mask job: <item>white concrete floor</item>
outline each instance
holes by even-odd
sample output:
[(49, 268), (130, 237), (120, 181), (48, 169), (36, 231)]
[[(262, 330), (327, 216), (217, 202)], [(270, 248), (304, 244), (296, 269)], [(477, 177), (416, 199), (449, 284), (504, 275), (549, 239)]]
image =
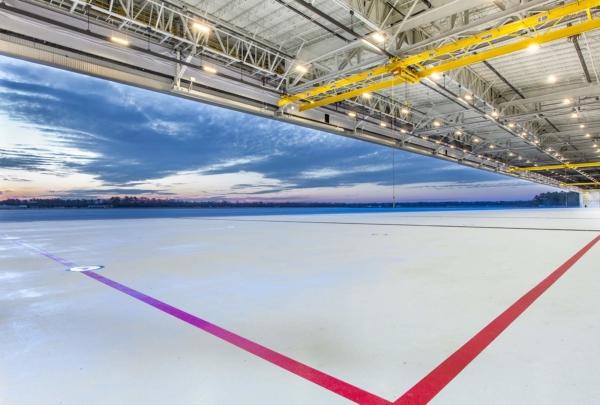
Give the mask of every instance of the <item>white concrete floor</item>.
[[(38, 404), (345, 404), (351, 401), (79, 273), (65, 272), (62, 265), (14, 242), (20, 240), (81, 265), (96, 264), (107, 266), (97, 273), (165, 302), (383, 398), (392, 403), (520, 297), (600, 234), (600, 210), (545, 210), (442, 212), (259, 217), (26, 222), (0, 224), (0, 405)], [(434, 404), (600, 404), (600, 293), (600, 243), (591, 249), (433, 399)]]

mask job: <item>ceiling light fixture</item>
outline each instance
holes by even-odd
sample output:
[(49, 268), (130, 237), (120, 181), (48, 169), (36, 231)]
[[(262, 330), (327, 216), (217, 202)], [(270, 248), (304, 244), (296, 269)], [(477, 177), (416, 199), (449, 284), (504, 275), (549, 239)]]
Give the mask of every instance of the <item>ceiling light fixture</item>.
[(530, 53), (534, 53), (538, 51), (540, 49), (540, 45), (538, 43), (534, 42), (527, 47), (527, 51)]
[(386, 38), (384, 33), (380, 32), (374, 32), (371, 36), (372, 39), (379, 43), (384, 43)]
[(302, 74), (304, 74), (308, 72), (308, 67), (307, 67), (303, 65), (299, 64), (300, 65), (296, 65), (295, 68), (296, 71)]
[(192, 28), (197, 31), (207, 34), (211, 31), (211, 27), (206, 24), (201, 22), (195, 22), (192, 24)]
[(110, 39), (113, 42), (124, 46), (128, 46), (129, 45), (129, 41), (127, 39), (119, 37), (111, 36)]

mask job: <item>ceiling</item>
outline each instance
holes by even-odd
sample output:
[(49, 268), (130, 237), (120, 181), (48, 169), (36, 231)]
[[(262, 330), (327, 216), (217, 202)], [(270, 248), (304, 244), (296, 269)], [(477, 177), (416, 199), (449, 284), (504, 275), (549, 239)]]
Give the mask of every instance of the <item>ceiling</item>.
[[(150, 88), (154, 85), (141, 79), (171, 84), (156, 89), (235, 108), (300, 124), (547, 184), (575, 188), (596, 188), (600, 175), (600, 30), (592, 30), (471, 64), (410, 83), (383, 88), (367, 96), (354, 97), (301, 112), (302, 102), (278, 107), (278, 99), (361, 73), (396, 59), (402, 59), (549, 10), (568, 5), (575, 1), (517, 0), (202, 0), (194, 1), (114, 0), (6, 0), (0, 11), (8, 29), (1, 30), (0, 52)], [(472, 54), (542, 32), (600, 18), (600, 0), (586, 10), (533, 29), (524, 29), (495, 43), (481, 41), (461, 53)], [(59, 61), (56, 55), (68, 56), (82, 62)], [(93, 63), (96, 70), (82, 64)], [(380, 79), (370, 76), (369, 83)]]

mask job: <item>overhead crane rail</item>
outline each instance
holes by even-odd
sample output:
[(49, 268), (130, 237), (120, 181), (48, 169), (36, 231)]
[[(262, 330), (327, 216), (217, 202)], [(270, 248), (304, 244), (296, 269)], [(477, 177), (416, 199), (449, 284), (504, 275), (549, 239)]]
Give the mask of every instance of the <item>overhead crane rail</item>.
[(592, 187), (590, 186), (600, 187), (600, 182), (578, 182), (574, 183), (561, 183), (561, 186), (575, 186), (582, 187), (580, 186)]
[(510, 172), (516, 172), (539, 171), (548, 171), (564, 169), (574, 169), (591, 168), (600, 167), (600, 162), (587, 162), (583, 163), (570, 163), (550, 165), (539, 166), (519, 167), (512, 167), (507, 170)]
[[(277, 103), (281, 108), (291, 103), (300, 103), (300, 111), (327, 105), (363, 95), (362, 94), (396, 86), (403, 83), (415, 83), (435, 73), (438, 74), (523, 50), (534, 44), (540, 45), (600, 28), (600, 18), (593, 16), (592, 9), (600, 6), (600, 0), (579, 0), (524, 18), (520, 20), (467, 37), (441, 47), (429, 50), (404, 58), (394, 58), (385, 64), (296, 94), (283, 97)], [(561, 28), (553, 28), (568, 17), (576, 17), (583, 12), (587, 20)], [(524, 38), (505, 45), (498, 45), (502, 39), (512, 39), (516, 37)], [(537, 31), (545, 31), (540, 34), (529, 34)], [(480, 50), (491, 46), (491, 49)], [(472, 52), (478, 50), (477, 54)]]

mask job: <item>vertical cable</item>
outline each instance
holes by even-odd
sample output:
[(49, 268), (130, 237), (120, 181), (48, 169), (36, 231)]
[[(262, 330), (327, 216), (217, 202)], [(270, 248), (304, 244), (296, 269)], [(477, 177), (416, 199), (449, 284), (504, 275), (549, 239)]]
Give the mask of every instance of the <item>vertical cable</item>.
[[(396, 155), (396, 151), (397, 149), (395, 145), (392, 149), (392, 176), (393, 180), (392, 189), (392, 208), (395, 209), (396, 203), (396, 169), (395, 165)], [(394, 105), (392, 103), (392, 123), (391, 127), (395, 132), (396, 128), (394, 124), (396, 121)], [(392, 101), (394, 98), (394, 89), (392, 86), (391, 93)]]
[(392, 167), (393, 175), (392, 200), (392, 208), (396, 209), (395, 208), (396, 202), (396, 169), (395, 167), (396, 147), (392, 148)]

